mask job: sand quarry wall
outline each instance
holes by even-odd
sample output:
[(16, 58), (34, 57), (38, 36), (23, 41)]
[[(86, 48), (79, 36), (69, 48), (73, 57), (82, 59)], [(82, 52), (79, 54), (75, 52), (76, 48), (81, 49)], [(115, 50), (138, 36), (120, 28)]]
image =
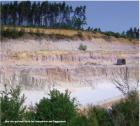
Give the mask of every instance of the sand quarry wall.
[[(132, 78), (133, 75), (138, 75), (138, 56), (139, 58), (138, 49), (138, 45), (130, 42), (111, 41), (107, 41), (103, 39), (97, 39), (95, 38), (91, 40), (82, 41), (78, 40), (76, 41), (64, 40), (55, 41), (47, 40), (43, 38), (38, 39), (32, 38), (24, 38), (20, 39), (7, 39), (2, 41), (1, 44), (0, 54), (1, 58), (0, 81), (1, 85), (7, 83), (10, 85), (19, 85), (19, 84), (23, 87), (27, 89), (32, 88), (36, 89), (37, 88), (43, 88), (47, 85), (56, 85), (58, 84), (63, 86), (66, 84), (71, 84), (80, 86), (85, 85), (94, 85), (97, 80), (98, 82), (101, 78), (106, 79), (110, 79), (114, 73), (118, 73), (120, 70), (125, 71), (127, 67)], [(121, 65), (119, 66), (115, 65), (118, 58), (122, 58), (126, 59), (126, 65)], [(80, 51), (79, 48), (80, 44), (87, 45), (87, 51)]]

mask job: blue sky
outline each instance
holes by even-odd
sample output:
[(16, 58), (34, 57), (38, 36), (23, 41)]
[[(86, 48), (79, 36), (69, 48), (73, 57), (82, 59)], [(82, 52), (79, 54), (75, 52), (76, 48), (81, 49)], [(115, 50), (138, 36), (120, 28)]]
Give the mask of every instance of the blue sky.
[(65, 3), (67, 3), (73, 6), (73, 7), (81, 5), (86, 5), (87, 9), (87, 26), (90, 26), (94, 28), (96, 27), (100, 27), (102, 31), (109, 31), (120, 32), (128, 30), (131, 27), (138, 27), (139, 25), (139, 5), (138, 1), (68, 1)]

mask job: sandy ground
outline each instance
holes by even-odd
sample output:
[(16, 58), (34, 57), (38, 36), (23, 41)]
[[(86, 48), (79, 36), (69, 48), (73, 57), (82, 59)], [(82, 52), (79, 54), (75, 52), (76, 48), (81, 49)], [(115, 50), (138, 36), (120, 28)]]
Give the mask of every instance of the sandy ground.
[[(78, 49), (81, 43), (87, 46), (87, 51), (105, 50), (114, 51), (133, 51), (138, 51), (138, 44), (134, 44), (130, 42), (126, 42), (112, 41), (106, 41), (103, 39), (95, 39), (88, 41), (81, 41), (79, 40), (75, 41), (65, 40), (53, 41), (49, 40), (49, 41), (45, 39), (30, 39), (32, 40), (26, 39), (19, 39), (15, 40), (12, 39), (5, 41), (1, 44), (1, 49), (15, 51), (15, 52), (28, 51), (30, 52), (40, 50), (59, 50), (76, 51), (80, 49)], [(12, 45), (12, 49), (11, 47)]]
[[(108, 102), (116, 99), (117, 100), (123, 97), (123, 95), (116, 87), (111, 81), (105, 81), (101, 83), (96, 85), (93, 87), (72, 87), (74, 86), (64, 87), (56, 86), (50, 90), (55, 89), (59, 90), (59, 91), (64, 93), (66, 91), (64, 90), (69, 90), (69, 91), (71, 94), (71, 98), (76, 98), (76, 102), (82, 107), (84, 107), (90, 104), (95, 105), (101, 105)], [(25, 90), (21, 93), (24, 93), (26, 98), (25, 105), (29, 106), (31, 105), (35, 105), (35, 103), (37, 103), (44, 97), (49, 98), (47, 90), (35, 90), (37, 91), (29, 90)], [(134, 84), (133, 87), (135, 86)]]

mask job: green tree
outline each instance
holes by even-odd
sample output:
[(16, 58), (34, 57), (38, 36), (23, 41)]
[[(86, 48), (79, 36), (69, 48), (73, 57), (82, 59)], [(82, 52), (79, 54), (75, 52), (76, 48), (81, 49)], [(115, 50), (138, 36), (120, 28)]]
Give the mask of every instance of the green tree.
[(86, 18), (85, 14), (86, 6), (79, 6), (81, 7), (76, 7), (74, 11), (74, 15), (72, 21), (73, 19), (73, 22), (74, 28), (79, 29), (81, 29), (83, 26), (84, 25), (86, 24)]
[(76, 112), (76, 106), (77, 106), (75, 102), (75, 99), (71, 99), (70, 96), (70, 94), (67, 90), (65, 93), (61, 93), (57, 90), (54, 90), (50, 91), (50, 95), (49, 93), (50, 98), (44, 98), (41, 100), (40, 101), (36, 106), (36, 118), (40, 120), (64, 120), (68, 121), (75, 116)]
[(22, 2), (9, 2), (7, 3), (1, 2), (1, 20), (2, 24), (6, 25), (10, 25), (29, 26), (42, 26), (50, 28), (68, 28), (81, 29), (86, 23), (86, 6), (81, 6), (77, 7), (74, 9), (69, 5), (64, 2), (50, 2), (46, 1), (40, 2), (20, 1)]
[(2, 122), (6, 120), (10, 120), (8, 121), (12, 120), (13, 121), (18, 120), (22, 120), (23, 114), (24, 116), (25, 108), (23, 105), (23, 104), (25, 100), (25, 98), (23, 94), (21, 97), (21, 90), (19, 86), (18, 85), (15, 89), (11, 88), (9, 91), (5, 85), (5, 90), (1, 92), (1, 111), (0, 115), (1, 113), (1, 118)]
[(82, 115), (78, 113), (77, 116), (73, 117), (67, 125), (70, 126), (89, 126), (89, 122), (86, 116), (84, 115)]

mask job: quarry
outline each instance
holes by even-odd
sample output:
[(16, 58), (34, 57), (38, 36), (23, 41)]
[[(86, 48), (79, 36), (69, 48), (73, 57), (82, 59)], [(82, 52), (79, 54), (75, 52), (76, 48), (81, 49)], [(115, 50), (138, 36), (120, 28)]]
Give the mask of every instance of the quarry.
[[(85, 38), (81, 39), (77, 38), (73, 39), (62, 37), (64, 38), (53, 37), (47, 38), (43, 36), (36, 36), (27, 34), (22, 37), (15, 39), (6, 38), (2, 39), (1, 44), (0, 55), (1, 59), (0, 70), (0, 86), (3, 90), (6, 83), (10, 87), (15, 87), (19, 84), (22, 88), (24, 93), (27, 98), (27, 104), (34, 103), (43, 97), (48, 95), (47, 92), (55, 88), (61, 91), (68, 90), (70, 91), (73, 97), (77, 97), (80, 103), (84, 105), (92, 103), (97, 104), (108, 99), (117, 98), (122, 96), (120, 92), (116, 88), (112, 82), (113, 75), (121, 70), (125, 70), (127, 67), (130, 72), (131, 79), (135, 81), (138, 76), (139, 72), (138, 68), (139, 58), (139, 48), (138, 43), (135, 39), (131, 41), (127, 39), (117, 38), (112, 37), (110, 38), (103, 37), (101, 34), (82, 33)], [(56, 32), (62, 34), (76, 34), (71, 31), (67, 30), (67, 32), (61, 30)], [(126, 63), (125, 64), (117, 65), (117, 59), (125, 59)], [(86, 46), (86, 50), (79, 49), (80, 45)]]

